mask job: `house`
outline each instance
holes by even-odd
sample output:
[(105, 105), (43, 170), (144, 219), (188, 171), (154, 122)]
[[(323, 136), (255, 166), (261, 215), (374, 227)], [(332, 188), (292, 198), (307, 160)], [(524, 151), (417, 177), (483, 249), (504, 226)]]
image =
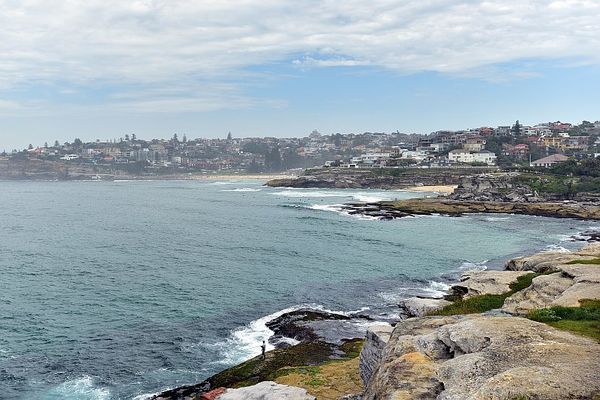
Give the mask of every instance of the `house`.
[(472, 137), (467, 139), (465, 144), (463, 146), (464, 149), (471, 152), (479, 152), (483, 150), (484, 150), (486, 144), (486, 140), (478, 136), (474, 137)]
[(516, 144), (518, 145), (503, 144), (503, 154), (507, 156), (510, 156), (518, 158), (524, 158), (529, 152), (529, 146), (526, 144)]
[(494, 153), (486, 150), (477, 152), (471, 152), (465, 149), (456, 149), (448, 152), (448, 158), (450, 162), (461, 163), (484, 163), (490, 165), (495, 165), (497, 157)]
[(543, 167), (547, 168), (552, 166), (558, 163), (567, 161), (569, 159), (567, 156), (560, 154), (555, 154), (537, 160), (532, 162), (531, 162), (530, 166), (535, 167)]

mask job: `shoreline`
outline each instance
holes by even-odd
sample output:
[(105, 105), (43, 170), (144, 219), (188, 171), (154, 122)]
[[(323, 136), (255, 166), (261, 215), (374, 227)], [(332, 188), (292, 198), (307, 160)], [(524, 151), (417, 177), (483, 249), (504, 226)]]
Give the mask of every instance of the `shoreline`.
[(431, 215), (438, 214), (457, 217), (466, 214), (513, 214), (539, 216), (557, 218), (570, 218), (582, 220), (600, 220), (600, 204), (581, 202), (509, 202), (491, 201), (457, 200), (441, 197), (431, 198), (411, 199), (392, 201), (384, 201), (369, 203), (349, 203), (344, 205), (342, 209), (352, 215), (361, 215), (374, 218), (388, 220), (418, 215)]
[[(500, 269), (470, 270), (458, 271), (455, 277), (443, 283), (449, 287), (444, 292), (448, 293), (441, 298), (435, 295), (420, 297), (406, 297), (398, 300), (398, 307), (402, 308), (405, 301), (412, 299), (421, 299), (425, 301), (431, 300), (445, 302), (444, 298), (452, 293), (452, 289), (459, 286), (462, 282), (461, 278), (470, 273), (503, 273), (507, 271), (508, 264), (514, 260), (537, 256), (541, 254), (547, 254), (551, 255), (557, 253), (566, 254), (575, 254), (589, 244), (598, 242), (597, 238), (581, 239), (581, 231), (572, 236), (571, 242), (577, 243), (566, 253), (559, 251), (547, 249), (530, 249), (502, 257), (504, 267)], [(217, 381), (223, 376), (227, 376), (231, 379), (231, 373), (237, 370), (243, 370), (260, 358), (256, 356), (219, 372), (200, 383), (173, 388), (150, 396), (145, 399), (166, 400), (178, 400), (186, 398), (200, 388), (208, 393), (216, 387), (209, 385), (214, 378), (218, 377)], [(268, 322), (267, 325), (274, 320), (285, 317), (302, 308), (292, 307), (270, 314), (280, 316)], [(372, 327), (389, 324), (390, 322), (373, 320), (367, 330), (367, 335)], [(291, 378), (276, 382), (304, 387), (295, 380)], [(267, 353), (280, 351), (284, 353), (306, 342), (300, 341), (299, 345), (294, 345), (289, 348), (277, 349)], [(396, 322), (398, 324), (410, 317), (419, 317), (424, 314), (414, 315), (406, 314)], [(342, 314), (349, 316), (356, 312), (342, 312), (325, 310), (325, 313)], [(321, 361), (314, 365), (328, 365), (330, 361)], [(309, 308), (309, 310), (320, 312), (324, 310), (317, 308)], [(418, 305), (416, 310), (425, 310)], [(230, 387), (241, 387), (235, 384)], [(188, 397), (195, 399), (197, 397)], [(289, 368), (294, 369), (291, 365)], [(293, 310), (288, 312), (285, 310)]]

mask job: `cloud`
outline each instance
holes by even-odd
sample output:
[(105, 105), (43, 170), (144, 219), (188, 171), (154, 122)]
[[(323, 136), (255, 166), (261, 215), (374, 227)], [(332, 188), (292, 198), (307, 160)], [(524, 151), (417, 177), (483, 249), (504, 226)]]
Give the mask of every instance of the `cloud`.
[[(170, 104), (184, 103), (184, 108), (203, 110), (252, 103), (244, 94), (240, 84), (248, 68), (274, 62), (286, 62), (312, 68), (371, 66), (406, 73), (426, 71), (461, 75), (503, 71), (493, 66), (523, 60), (573, 60), (580, 63), (600, 64), (600, 2), (593, 0), (503, 0), (491, 1), (424, 0), (414, 1), (388, 0), (303, 0), (287, 1), (265, 0), (141, 0), (133, 1), (111, 0), (64, 1), (24, 0), (0, 0), (0, 93), (26, 85), (53, 84), (61, 82), (80, 89), (90, 86), (139, 87), (139, 93), (151, 97), (131, 102), (147, 110), (164, 105), (164, 95), (151, 95), (152, 90), (180, 86), (192, 88), (205, 87), (201, 95), (191, 90), (181, 90), (170, 98)], [(219, 86), (233, 80), (238, 81), (221, 96)], [(515, 76), (532, 74), (536, 71), (511, 72)]]

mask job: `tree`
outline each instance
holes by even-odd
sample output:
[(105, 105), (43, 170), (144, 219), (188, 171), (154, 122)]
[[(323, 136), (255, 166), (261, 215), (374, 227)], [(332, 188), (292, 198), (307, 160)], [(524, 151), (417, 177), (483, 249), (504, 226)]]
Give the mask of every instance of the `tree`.
[(275, 146), (272, 150), (267, 152), (265, 155), (265, 168), (270, 171), (280, 171), (282, 167), (282, 161), (280, 152), (278, 146)]
[(131, 136), (132, 141), (135, 141), (136, 140), (136, 136), (137, 135), (133, 134)]
[(521, 134), (521, 125), (519, 122), (519, 120), (516, 120), (516, 121), (512, 128), (512, 133), (516, 136), (522, 135)]
[(232, 135), (230, 131), (227, 136), (227, 140), (230, 141), (232, 140)]
[(183, 140), (182, 138), (183, 143), (187, 143), (187, 138), (185, 134), (184, 133)]
[(44, 148), (48, 149), (46, 148), (48, 148), (48, 144), (46, 141), (44, 144)]
[(130, 141), (130, 139), (129, 134), (125, 134), (125, 141)]
[(60, 144), (58, 140), (55, 140), (54, 145), (55, 149), (56, 148), (60, 147)]
[(32, 150), (34, 148), (32, 144), (29, 144), (28, 147), (29, 150)]
[(75, 138), (73, 144), (74, 147), (77, 148), (81, 148), (83, 144), (83, 143), (80, 138)]
[(175, 133), (173, 136), (172, 140), (174, 143), (178, 143), (179, 142), (178, 137), (179, 136)]

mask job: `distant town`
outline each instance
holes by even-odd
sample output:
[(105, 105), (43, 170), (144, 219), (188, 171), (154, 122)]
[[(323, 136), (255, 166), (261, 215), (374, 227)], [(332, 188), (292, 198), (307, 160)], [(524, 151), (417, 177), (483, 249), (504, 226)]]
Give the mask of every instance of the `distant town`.
[(222, 172), (231, 173), (269, 173), (316, 167), (361, 168), (396, 168), (409, 167), (450, 168), (458, 166), (494, 167), (523, 166), (548, 167), (571, 158), (581, 159), (600, 156), (600, 121), (573, 124), (559, 121), (527, 126), (517, 121), (510, 125), (454, 131), (439, 131), (424, 135), (395, 132), (391, 133), (333, 134), (322, 134), (315, 130), (303, 138), (238, 138), (230, 133), (221, 139), (191, 138), (175, 135), (168, 139), (141, 140), (134, 134), (127, 134), (118, 139), (84, 142), (77, 138), (70, 143), (46, 143), (40, 146), (29, 145), (25, 150), (0, 153), (0, 167), (10, 168), (11, 161), (40, 160), (47, 166), (51, 163), (82, 168), (88, 171), (107, 172), (124, 171), (131, 174), (206, 173)]

